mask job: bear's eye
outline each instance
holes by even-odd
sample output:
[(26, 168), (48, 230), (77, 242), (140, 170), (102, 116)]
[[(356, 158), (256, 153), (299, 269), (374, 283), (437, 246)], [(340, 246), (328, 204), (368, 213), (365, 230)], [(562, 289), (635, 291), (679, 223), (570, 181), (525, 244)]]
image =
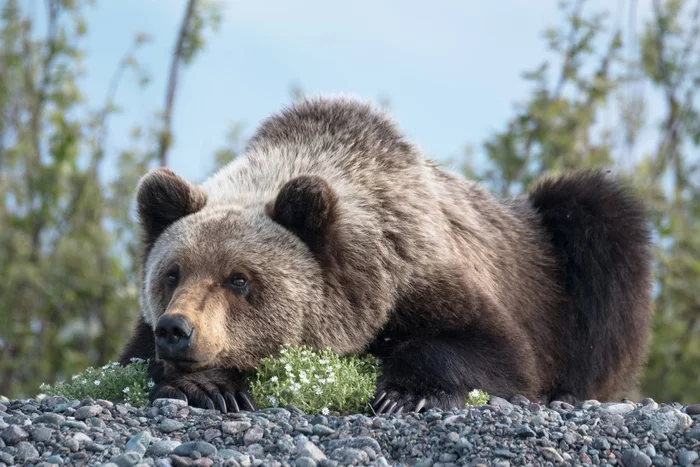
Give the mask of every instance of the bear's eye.
[(178, 284), (179, 280), (179, 274), (177, 270), (170, 270), (166, 275), (166, 283), (169, 288), (173, 288)]
[(243, 292), (246, 288), (248, 284), (247, 280), (244, 276), (239, 274), (234, 274), (229, 280), (229, 286), (236, 291)]

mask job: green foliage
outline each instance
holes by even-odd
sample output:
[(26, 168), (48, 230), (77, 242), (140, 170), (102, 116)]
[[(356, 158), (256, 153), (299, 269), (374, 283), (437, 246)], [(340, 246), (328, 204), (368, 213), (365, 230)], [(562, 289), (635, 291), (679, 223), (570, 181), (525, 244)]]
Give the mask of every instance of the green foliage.
[(250, 382), (250, 393), (261, 407), (272, 407), (292, 404), (298, 407), (306, 413), (322, 413), (326, 414), (330, 411), (342, 413), (361, 413), (367, 409), (367, 405), (374, 392), (377, 374), (375, 369), (376, 361), (373, 357), (339, 357), (330, 350), (315, 352), (306, 347), (284, 346), (280, 351), (280, 356), (265, 358)]
[(482, 390), (478, 389), (474, 389), (468, 393), (467, 397), (464, 404), (468, 407), (476, 407), (484, 405), (488, 403), (490, 399), (489, 394)]
[[(278, 355), (264, 359), (248, 381), (250, 392), (260, 408), (276, 407), (292, 404), (309, 414), (350, 413), (367, 413), (371, 411), (369, 403), (374, 394), (378, 375), (377, 362), (371, 355), (340, 357), (330, 350), (315, 351), (307, 346), (282, 346)], [(99, 368), (90, 367), (81, 373), (73, 375), (70, 381), (63, 381), (53, 384), (42, 384), (41, 389), (45, 395), (63, 396), (71, 399), (82, 400), (89, 397), (117, 402), (127, 402), (134, 406), (143, 407), (149, 405), (148, 392), (155, 384), (147, 375), (148, 362), (134, 358), (132, 363), (123, 367), (114, 362)], [(474, 389), (466, 398), (466, 406), (479, 406), (488, 403), (489, 395), (483, 391)]]
[(43, 384), (39, 387), (46, 396), (63, 396), (69, 399), (82, 400), (88, 398), (108, 400), (114, 402), (125, 402), (137, 407), (143, 407), (149, 405), (149, 393), (154, 384), (147, 374), (148, 362), (140, 359), (135, 359), (131, 364), (122, 366), (115, 362), (105, 365), (100, 368), (89, 367), (81, 373), (73, 375), (70, 381), (61, 381), (54, 384)]

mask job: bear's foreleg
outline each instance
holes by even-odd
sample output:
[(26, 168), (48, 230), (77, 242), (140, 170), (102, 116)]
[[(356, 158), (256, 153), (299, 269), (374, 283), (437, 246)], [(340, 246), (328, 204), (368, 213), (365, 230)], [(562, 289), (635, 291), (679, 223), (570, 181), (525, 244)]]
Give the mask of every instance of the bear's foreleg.
[(529, 360), (512, 336), (504, 335), (499, 336), (491, 335), (482, 329), (473, 329), (464, 333), (450, 333), (423, 339), (413, 339), (399, 343), (383, 361), (382, 373), (378, 381), (376, 395), (371, 407), (378, 413), (397, 413), (434, 408), (447, 410), (453, 407), (463, 408), (467, 394), (474, 389), (481, 389), (492, 395), (508, 398), (518, 394), (531, 396), (534, 386)]

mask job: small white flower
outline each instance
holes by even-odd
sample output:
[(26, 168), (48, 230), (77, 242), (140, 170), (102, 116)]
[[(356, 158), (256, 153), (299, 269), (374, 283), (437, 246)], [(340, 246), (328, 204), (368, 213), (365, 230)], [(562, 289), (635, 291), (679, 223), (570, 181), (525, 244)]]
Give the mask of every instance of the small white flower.
[(285, 366), (285, 370), (289, 372), (293, 371), (292, 370), (292, 366), (290, 364), (286, 364)]
[(335, 382), (335, 377), (332, 375), (328, 377), (326, 381), (329, 383), (331, 383)]
[(276, 382), (278, 381), (278, 377), (276, 376), (272, 376), (270, 379), (271, 382)]
[(123, 390), (124, 393), (128, 393), (130, 392), (130, 388), (129, 387), (125, 387)]
[(326, 359), (321, 359), (320, 358), (319, 363), (324, 365), (329, 363), (330, 362)]
[(100, 380), (95, 380), (94, 383), (94, 385), (99, 386), (100, 384)]
[(273, 396), (271, 395), (267, 397), (273, 407), (277, 407), (278, 400)]
[(111, 365), (112, 367), (116, 367), (119, 366), (119, 362), (112, 362)]
[(329, 409), (326, 407), (324, 407), (321, 411), (322, 414), (324, 415), (328, 415), (329, 413)]
[(302, 370), (302, 371), (299, 372), (299, 377), (303, 379), (304, 378), (306, 378), (306, 372)]
[(479, 395), (479, 391), (477, 389), (473, 389), (473, 390), (469, 392), (469, 396), (472, 397), (478, 397)]
[(105, 365), (100, 368), (104, 370), (105, 370), (109, 368), (110, 366), (109, 364), (105, 364)]
[(305, 356), (309, 354), (310, 353), (306, 350), (304, 350), (301, 352), (302, 353), (300, 354)]
[(317, 395), (321, 395), (322, 393), (322, 392), (321, 388), (316, 388), (315, 390), (315, 394)]
[(155, 385), (154, 381), (149, 381), (147, 384), (147, 385), (149, 388), (153, 388)]
[(86, 384), (87, 382), (86, 378), (85, 380), (84, 378), (81, 382), (82, 384)]
[(80, 377), (78, 376), (80, 375), (76, 374), (72, 376), (72, 380), (76, 380), (76, 379)]
[(288, 352), (287, 348), (282, 348), (280, 351), (281, 354), (286, 355)]
[(327, 380), (324, 378), (320, 378), (319, 381), (320, 384), (326, 384)]

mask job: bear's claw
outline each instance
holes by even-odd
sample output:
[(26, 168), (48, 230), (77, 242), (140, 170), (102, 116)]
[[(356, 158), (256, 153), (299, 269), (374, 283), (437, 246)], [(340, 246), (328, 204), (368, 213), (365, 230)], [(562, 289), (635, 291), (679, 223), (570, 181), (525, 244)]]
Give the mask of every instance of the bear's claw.
[(438, 408), (444, 410), (454, 407), (462, 408), (458, 402), (459, 398), (447, 394), (435, 395), (428, 395), (424, 397), (395, 390), (382, 390), (377, 396), (371, 404), (372, 409), (378, 414), (400, 414), (406, 411), (412, 411), (417, 413), (432, 408)]
[(220, 369), (222, 370), (207, 370), (199, 372), (175, 375), (157, 384), (152, 391), (150, 397), (151, 401), (160, 398), (171, 398), (183, 400), (190, 406), (212, 410), (218, 410), (224, 413), (230, 412), (251, 411), (257, 410), (252, 398), (245, 389), (241, 388), (240, 379), (230, 370)]

